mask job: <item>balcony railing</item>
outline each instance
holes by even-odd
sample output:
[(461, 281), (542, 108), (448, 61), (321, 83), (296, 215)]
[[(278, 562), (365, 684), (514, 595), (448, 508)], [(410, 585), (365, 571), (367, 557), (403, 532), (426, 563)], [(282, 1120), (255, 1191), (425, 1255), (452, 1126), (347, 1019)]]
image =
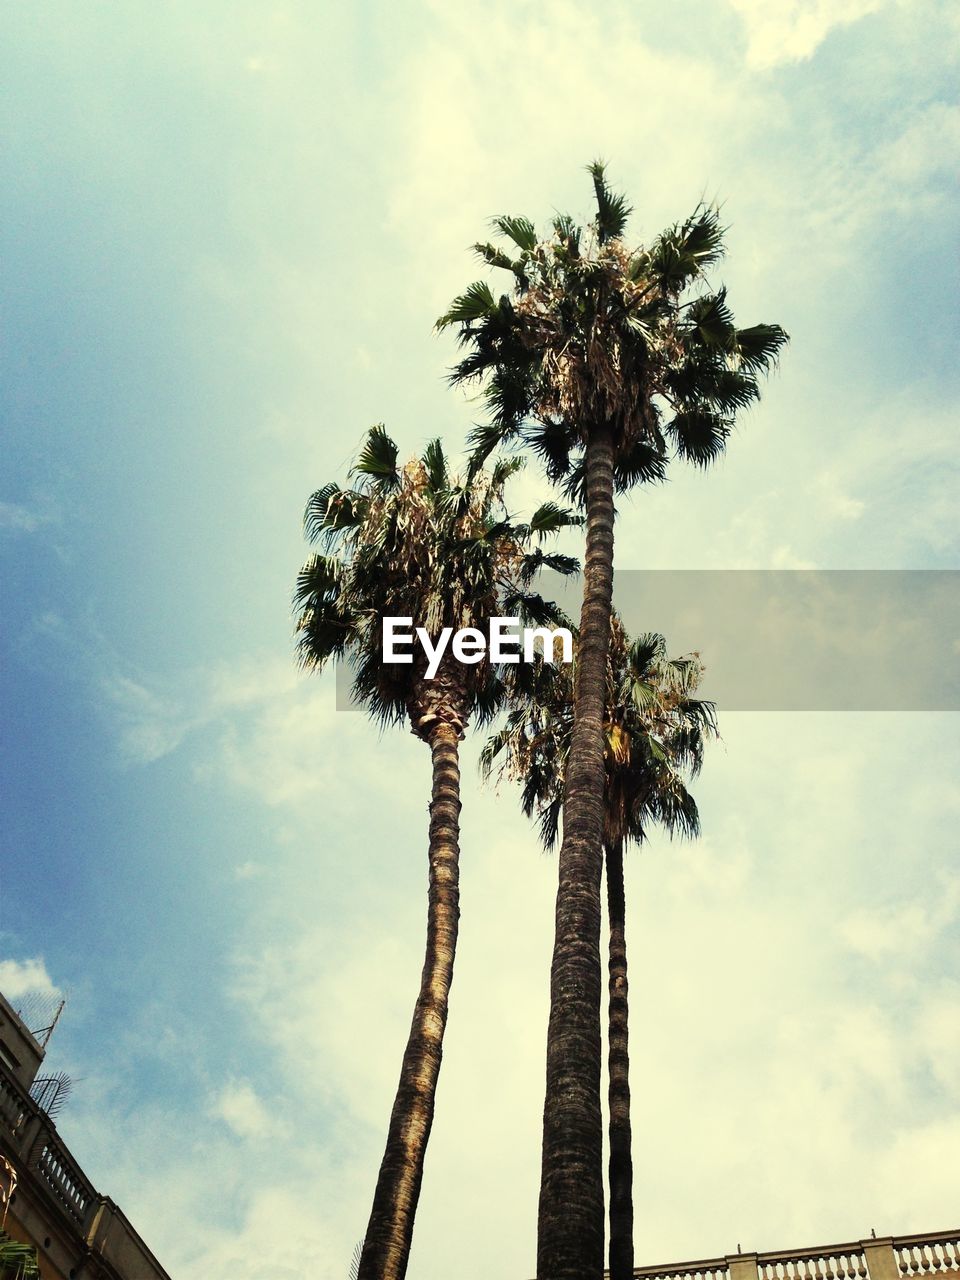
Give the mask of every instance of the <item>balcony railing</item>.
[(897, 1237), (872, 1238), (839, 1245), (761, 1253), (748, 1253), (667, 1265), (638, 1267), (634, 1273), (636, 1280), (907, 1280), (911, 1278), (960, 1272), (960, 1229), (945, 1232)]
[(111, 1200), (97, 1192), (59, 1135), (54, 1122), (20, 1086), (4, 1065), (0, 1062), (0, 1154), (9, 1155), (17, 1172), (18, 1194), (32, 1187), (45, 1207), (40, 1211), (45, 1218), (56, 1215), (69, 1226), (75, 1250), (90, 1252), (109, 1263), (120, 1274), (136, 1275), (139, 1280), (169, 1280), (165, 1272), (123, 1214)]

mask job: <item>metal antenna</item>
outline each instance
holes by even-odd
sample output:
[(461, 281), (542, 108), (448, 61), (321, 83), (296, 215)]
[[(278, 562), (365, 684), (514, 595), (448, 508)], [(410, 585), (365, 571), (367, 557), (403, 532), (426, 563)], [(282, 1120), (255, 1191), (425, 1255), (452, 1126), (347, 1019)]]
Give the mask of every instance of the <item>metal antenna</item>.
[(69, 1097), (72, 1090), (72, 1080), (64, 1071), (51, 1076), (35, 1078), (30, 1087), (30, 1096), (51, 1119), (55, 1118)]

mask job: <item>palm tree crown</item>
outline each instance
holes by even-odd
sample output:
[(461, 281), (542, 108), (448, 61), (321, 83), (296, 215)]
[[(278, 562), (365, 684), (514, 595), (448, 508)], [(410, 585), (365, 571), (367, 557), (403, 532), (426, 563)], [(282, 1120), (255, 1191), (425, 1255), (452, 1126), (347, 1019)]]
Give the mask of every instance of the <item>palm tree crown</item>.
[[(715, 704), (694, 697), (704, 670), (698, 655), (668, 659), (663, 636), (651, 632), (631, 640), (615, 614), (607, 670), (607, 707), (604, 725), (606, 788), (604, 843), (643, 842), (652, 823), (660, 824), (668, 833), (695, 836), (700, 832), (697, 806), (685, 783), (700, 772), (706, 740), (716, 735)], [(513, 705), (502, 728), (489, 738), (481, 755), (481, 769), (488, 776), (499, 758), (501, 773), (521, 783), (521, 808), (528, 817), (537, 817), (543, 846), (552, 848), (558, 837), (567, 758), (572, 734), (574, 672), (568, 667), (551, 667), (538, 663), (529, 677), (513, 686)]]
[(609, 189), (602, 162), (590, 166), (597, 206), (596, 219), (585, 229), (567, 215), (556, 216), (549, 237), (540, 241), (532, 222), (520, 216), (493, 219), (500, 238), (512, 248), (482, 242), (474, 247), (484, 262), (512, 273), (512, 290), (497, 297), (485, 281), (473, 283), (437, 322), (438, 328), (459, 325), (458, 340), (468, 350), (451, 371), (453, 383), (483, 380), (491, 419), (473, 433), (478, 458), (484, 458), (500, 443), (519, 441), (540, 454), (550, 478), (578, 491), (583, 486), (583, 447), (590, 431), (604, 424), (612, 433), (616, 460), (615, 481), (619, 489), (663, 476), (670, 451), (704, 467), (722, 451), (736, 412), (759, 397), (758, 376), (770, 367), (788, 336), (778, 324), (736, 328), (723, 287), (706, 288), (704, 274), (724, 256), (724, 230), (717, 207), (700, 204), (686, 220), (663, 231), (647, 248), (629, 248), (622, 238), (631, 209), (625, 198)]
[(407, 617), (435, 638), (444, 626), (484, 628), (491, 616), (518, 616), (525, 625), (561, 620), (560, 611), (531, 587), (537, 573), (545, 567), (568, 575), (579, 567), (573, 558), (545, 552), (539, 544), (564, 527), (581, 523), (579, 517), (553, 503), (544, 503), (525, 524), (511, 520), (503, 499), (506, 480), (522, 466), (522, 459), (500, 460), (490, 472), (475, 469), (464, 481), (450, 475), (441, 443), (434, 439), (420, 456), (399, 467), (397, 446), (380, 425), (371, 429), (352, 473), (354, 488), (329, 484), (312, 494), (304, 518), (306, 534), (329, 553), (312, 555), (300, 572), (295, 595), (299, 657), (303, 666), (321, 668), (331, 659), (347, 659), (352, 665), (354, 697), (382, 724), (398, 723), (408, 716), (414, 733), (426, 739), (439, 717), (453, 722), (460, 733), (471, 710), (484, 720), (493, 712), (498, 685), (488, 660), (469, 666), (446, 659), (433, 682), (425, 680), (425, 659), (415, 653), (413, 664), (384, 663), (382, 649), (382, 618)]

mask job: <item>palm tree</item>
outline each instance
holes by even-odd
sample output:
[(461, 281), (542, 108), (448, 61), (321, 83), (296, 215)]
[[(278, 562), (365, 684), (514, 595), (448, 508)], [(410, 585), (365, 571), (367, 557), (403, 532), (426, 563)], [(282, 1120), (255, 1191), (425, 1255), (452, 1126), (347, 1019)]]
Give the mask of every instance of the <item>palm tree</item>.
[(484, 280), (471, 285), (436, 323), (440, 329), (455, 325), (464, 354), (451, 373), (453, 383), (481, 382), (490, 419), (473, 433), (476, 466), (501, 444), (524, 444), (541, 457), (549, 477), (580, 496), (586, 508), (586, 550), (574, 721), (566, 775), (551, 987), (538, 1237), (538, 1280), (600, 1280), (604, 1231), (600, 1089), (600, 891), (605, 780), (603, 742), (604, 688), (612, 596), (615, 491), (663, 477), (670, 452), (704, 468), (723, 451), (737, 411), (759, 397), (758, 376), (768, 370), (788, 337), (778, 324), (736, 328), (723, 288), (707, 288), (704, 275), (722, 256), (724, 231), (717, 208), (700, 204), (686, 220), (664, 231), (647, 248), (631, 249), (622, 241), (631, 206), (608, 186), (602, 162), (590, 166), (598, 212), (586, 230), (566, 214), (554, 218), (550, 235), (541, 241), (530, 219), (500, 216), (493, 222), (502, 242), (476, 245), (483, 262), (511, 273), (511, 290), (497, 298)]
[(536, 543), (581, 518), (552, 503), (543, 504), (527, 524), (512, 523), (504, 504), (504, 485), (521, 460), (500, 461), (489, 473), (474, 468), (464, 482), (450, 476), (440, 441), (432, 441), (420, 457), (399, 468), (396, 445), (380, 425), (371, 429), (352, 473), (352, 489), (329, 483), (310, 497), (305, 516), (306, 535), (328, 553), (312, 555), (299, 574), (296, 595), (299, 659), (307, 668), (321, 668), (332, 659), (345, 659), (351, 666), (353, 695), (381, 725), (406, 723), (431, 750), (433, 772), (429, 828), (429, 882), (426, 957), (358, 1272), (358, 1280), (400, 1280), (406, 1270), (438, 1078), (459, 920), (459, 743), (471, 715), (482, 722), (495, 710), (499, 681), (487, 657), (469, 666), (455, 659), (448, 647), (432, 679), (422, 650), (408, 664), (383, 661), (383, 618), (409, 618), (435, 642), (443, 627), (484, 629), (492, 616), (515, 616), (537, 625), (560, 619), (559, 611), (530, 588), (542, 566), (567, 574), (579, 568), (575, 559), (545, 553)]
[[(606, 682), (604, 842), (609, 924), (608, 1041), (610, 1280), (632, 1280), (634, 1269), (628, 1025), (628, 996), (623, 852), (626, 841), (643, 842), (652, 823), (660, 823), (670, 834), (698, 835), (699, 811), (684, 779), (700, 772), (705, 738), (716, 734), (714, 704), (692, 697), (703, 674), (698, 656), (669, 660), (662, 635), (648, 634), (631, 642), (614, 612)], [(502, 772), (522, 783), (522, 807), (527, 816), (537, 815), (543, 846), (551, 849), (556, 842), (563, 801), (564, 778), (573, 725), (573, 681), (569, 669), (537, 667), (532, 675), (512, 684), (513, 707), (503, 728), (489, 738), (481, 757), (481, 768), (487, 776), (500, 756)]]
[(0, 1231), (0, 1279), (5, 1280), (33, 1280), (40, 1275), (36, 1247), (18, 1242), (7, 1235), (5, 1231)]

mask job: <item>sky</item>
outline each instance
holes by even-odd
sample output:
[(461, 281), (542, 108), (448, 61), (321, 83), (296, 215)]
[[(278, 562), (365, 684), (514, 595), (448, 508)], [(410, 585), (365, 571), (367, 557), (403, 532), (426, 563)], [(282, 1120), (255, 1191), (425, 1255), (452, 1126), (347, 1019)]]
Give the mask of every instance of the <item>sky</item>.
[[(730, 253), (720, 272), (739, 323), (780, 322), (792, 335), (780, 367), (710, 473), (673, 468), (668, 483), (619, 502), (618, 569), (960, 569), (957, 538), (956, 203), (960, 13), (946, 0), (677, 0), (673, 3), (332, 4), (41, 0), (3, 12), (3, 474), (0, 492), (4, 822), (0, 868), (0, 987), (12, 1001), (67, 996), (46, 1062), (75, 1081), (58, 1128), (96, 1187), (119, 1203), (175, 1280), (244, 1280), (262, 1275), (341, 1280), (366, 1222), (423, 956), (429, 756), (419, 741), (335, 709), (333, 681), (295, 670), (290, 594), (304, 555), (301, 514), (311, 490), (344, 475), (368, 426), (382, 420), (407, 455), (437, 434), (457, 453), (479, 409), (444, 381), (455, 347), (432, 323), (479, 270), (468, 250), (498, 213), (591, 215), (588, 162), (601, 155), (635, 207), (628, 235), (639, 244), (707, 198), (722, 203)], [(960, 1198), (960, 894), (957, 859), (960, 743), (951, 711), (724, 711), (697, 789), (704, 835), (696, 844), (654, 839), (627, 859), (637, 1263), (654, 1263), (952, 1227)], [(556, 859), (541, 852), (509, 789), (478, 784), (479, 733), (464, 742), (461, 934), (444, 1060), (409, 1273), (413, 1280), (532, 1276)], [(548, 496), (533, 465), (513, 490), (518, 509)]]

